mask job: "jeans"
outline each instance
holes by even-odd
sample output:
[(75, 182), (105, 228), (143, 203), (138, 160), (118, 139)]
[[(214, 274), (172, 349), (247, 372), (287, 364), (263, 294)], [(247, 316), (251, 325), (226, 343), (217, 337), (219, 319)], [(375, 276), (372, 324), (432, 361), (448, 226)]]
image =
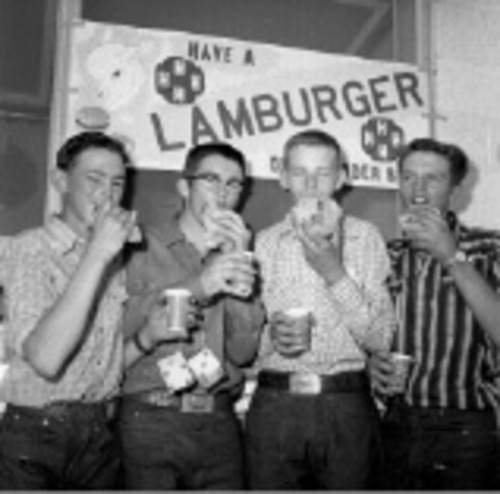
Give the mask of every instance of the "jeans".
[(232, 410), (203, 413), (185, 413), (175, 409), (136, 402), (124, 398), (120, 415), (120, 432), (122, 444), (126, 488), (137, 490), (172, 490), (176, 489), (199, 490), (238, 490), (244, 488), (241, 427), (239, 421)]
[(78, 403), (52, 405), (47, 409), (9, 405), (0, 421), (0, 490), (105, 489), (116, 489), (120, 463), (119, 446), (110, 424), (104, 405), (89, 405)]
[(500, 466), (500, 451), (498, 434), (493, 411), (462, 411), (458, 410), (405, 408), (405, 405), (390, 407), (384, 418), (382, 427), (383, 447), (383, 466), (380, 476), (379, 489), (415, 490), (474, 490), (499, 488), (497, 471)]
[(372, 486), (374, 470), (377, 466), (380, 444), (378, 429), (378, 416), (368, 390), (342, 393), (325, 393), (309, 396), (294, 395), (286, 391), (258, 387), (246, 416), (246, 446), (247, 470), (250, 488), (259, 490), (366, 489)]

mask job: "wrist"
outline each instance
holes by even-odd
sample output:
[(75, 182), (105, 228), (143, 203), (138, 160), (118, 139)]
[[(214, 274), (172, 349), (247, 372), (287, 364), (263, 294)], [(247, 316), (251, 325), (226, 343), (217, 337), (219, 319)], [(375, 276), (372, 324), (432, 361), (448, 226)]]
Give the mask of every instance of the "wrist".
[(155, 345), (152, 345), (151, 342), (144, 342), (143, 338), (140, 336), (143, 334), (142, 331), (137, 331), (133, 336), (132, 340), (137, 348), (141, 354), (146, 355), (150, 355), (154, 350)]
[(445, 259), (442, 263), (445, 269), (449, 270), (454, 268), (455, 267), (459, 264), (466, 263), (467, 261), (467, 257), (465, 253), (461, 250), (460, 249), (456, 249), (453, 254)]

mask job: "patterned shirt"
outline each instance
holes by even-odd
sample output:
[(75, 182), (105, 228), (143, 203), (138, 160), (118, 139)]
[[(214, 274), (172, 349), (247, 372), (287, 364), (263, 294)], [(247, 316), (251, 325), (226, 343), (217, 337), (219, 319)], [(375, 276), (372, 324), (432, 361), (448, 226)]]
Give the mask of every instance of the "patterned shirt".
[(263, 335), (258, 364), (258, 368), (290, 372), (300, 371), (330, 374), (348, 370), (358, 370), (365, 367), (367, 350), (388, 349), (394, 328), (394, 315), (389, 295), (385, 283), (390, 271), (390, 265), (383, 239), (376, 227), (365, 221), (349, 216), (344, 216), (341, 222), (341, 254), (347, 275), (332, 286), (328, 286), (321, 276), (309, 266), (304, 256), (302, 246), (293, 229), (290, 214), (283, 221), (261, 232), (257, 238), (256, 251), (263, 279), (263, 300), (268, 314), (294, 307), (306, 307), (312, 310), (316, 321), (312, 331), (312, 349), (294, 359), (284, 357), (275, 351), (269, 337), (268, 327)]
[(46, 311), (50, 309), (63, 294), (85, 251), (87, 245), (63, 222), (54, 216), (45, 226), (24, 232), (12, 240), (12, 248), (8, 258), (8, 271), (6, 287), (7, 307), (6, 335), (10, 365), (2, 391), (2, 399), (7, 402), (28, 406), (42, 406), (51, 402), (64, 400), (90, 402), (105, 400), (117, 394), (122, 374), (123, 360), (123, 341), (121, 329), (124, 302), (126, 298), (124, 273), (119, 269), (110, 270), (107, 285), (98, 301), (89, 330), (76, 355), (66, 369), (62, 378), (54, 382), (42, 379), (27, 362), (22, 355), (22, 346), (25, 339), (34, 329)]
[[(423, 407), (443, 407), (461, 409), (483, 409), (494, 405), (494, 397), (498, 392), (495, 382), (499, 373), (498, 350), (480, 326), (456, 286), (452, 277), (442, 265), (427, 253), (413, 249), (408, 241), (396, 240), (388, 244), (394, 272), (389, 283), (394, 297), (399, 325), (395, 340), (395, 349), (411, 355), (416, 359), (410, 375), (406, 399), (411, 405)], [(484, 230), (467, 228), (459, 224), (454, 214), (449, 213), (448, 221), (457, 239), (458, 248), (466, 254), (468, 260), (497, 292), (500, 287), (500, 233)]]
[[(190, 358), (206, 346), (211, 349), (224, 366), (225, 378), (211, 391), (227, 390), (237, 395), (242, 390), (244, 377), (240, 368), (250, 363), (255, 357), (264, 319), (263, 310), (260, 301), (250, 299), (246, 300), (226, 296), (217, 298), (203, 309), (203, 320), (199, 328), (192, 330), (190, 342), (172, 342), (159, 345), (151, 355), (145, 356), (127, 370), (123, 391), (126, 394), (155, 389), (160, 389), (165, 387), (158, 365), (159, 360), (180, 351), (186, 358)], [(181, 231), (177, 222), (179, 211), (174, 208), (166, 217), (163, 224), (146, 229), (147, 249), (135, 252), (128, 267), (127, 285), (130, 296), (125, 321), (125, 337), (129, 336), (145, 323), (153, 301), (165, 287), (189, 287), (195, 296), (200, 296), (199, 276), (203, 268), (203, 260), (194, 245), (189, 242)]]

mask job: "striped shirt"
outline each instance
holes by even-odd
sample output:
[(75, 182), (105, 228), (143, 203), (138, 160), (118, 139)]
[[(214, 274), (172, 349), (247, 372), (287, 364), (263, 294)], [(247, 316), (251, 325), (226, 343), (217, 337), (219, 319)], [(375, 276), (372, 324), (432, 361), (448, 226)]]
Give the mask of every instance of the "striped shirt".
[(282, 222), (265, 230), (258, 235), (256, 243), (256, 256), (260, 266), (263, 286), (262, 294), (265, 307), (269, 315), (276, 311), (300, 306), (309, 308), (314, 315), (316, 323), (312, 330), (312, 349), (296, 358), (286, 358), (275, 351), (269, 335), (269, 328), (264, 329), (257, 367), (261, 369), (289, 372), (311, 372), (319, 374), (331, 374), (351, 370), (359, 370), (365, 367), (367, 350), (388, 349), (394, 328), (394, 313), (385, 282), (391, 270), (384, 240), (374, 225), (350, 216), (345, 216), (342, 222), (341, 249), (346, 275), (336, 284), (328, 286), (320, 275), (306, 261), (301, 244), (294, 231), (289, 214)]
[(50, 309), (63, 294), (85, 251), (87, 245), (63, 222), (54, 216), (46, 226), (29, 230), (12, 239), (11, 252), (7, 257), (7, 281), (6, 285), (7, 307), (6, 338), (10, 365), (0, 394), (4, 401), (20, 405), (39, 407), (55, 401), (72, 401), (97, 402), (113, 397), (118, 393), (123, 371), (123, 340), (121, 330), (123, 307), (126, 297), (124, 271), (117, 269), (108, 273), (108, 283), (102, 292), (91, 321), (89, 331), (61, 379), (54, 381), (43, 379), (27, 362), (23, 356), (22, 345), (26, 338), (34, 329), (46, 311)]
[[(394, 342), (394, 349), (411, 355), (416, 359), (410, 374), (406, 399), (412, 406), (427, 407), (440, 407), (471, 410), (484, 409), (494, 405), (498, 392), (496, 382), (500, 376), (498, 350), (482, 329), (455, 285), (451, 276), (444, 267), (427, 253), (413, 249), (408, 241), (396, 240), (389, 243), (389, 251), (394, 271), (388, 283), (394, 298), (399, 325)], [(456, 236), (458, 248), (466, 254), (468, 260), (497, 292), (500, 288), (500, 233), (474, 228), (467, 228), (459, 223), (454, 213), (448, 213), (449, 225)]]

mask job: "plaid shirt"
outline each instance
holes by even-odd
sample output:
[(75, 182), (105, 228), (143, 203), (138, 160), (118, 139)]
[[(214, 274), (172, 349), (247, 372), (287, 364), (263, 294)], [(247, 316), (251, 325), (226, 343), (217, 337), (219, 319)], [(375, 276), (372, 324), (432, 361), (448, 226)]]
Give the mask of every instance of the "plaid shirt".
[(301, 245), (293, 230), (289, 214), (282, 222), (261, 232), (257, 239), (256, 252), (263, 279), (263, 300), (268, 314), (293, 307), (301, 306), (311, 308), (317, 322), (313, 329), (311, 350), (294, 359), (286, 358), (274, 351), (267, 327), (262, 339), (258, 364), (259, 368), (290, 372), (299, 371), (331, 374), (348, 370), (358, 370), (364, 368), (366, 359), (366, 350), (388, 349), (394, 328), (394, 316), (388, 291), (385, 286), (390, 266), (383, 238), (375, 227), (367, 222), (347, 215), (343, 220), (341, 249), (344, 265), (347, 275), (337, 283), (329, 287), (325, 282), (308, 264), (304, 257)]
[(60, 298), (81, 260), (86, 246), (65, 223), (54, 217), (48, 222), (47, 226), (27, 231), (12, 240), (11, 250), (6, 260), (8, 273), (6, 286), (7, 304), (6, 335), (10, 365), (2, 390), (2, 399), (7, 402), (28, 406), (42, 406), (51, 402), (63, 400), (92, 402), (104, 400), (117, 394), (122, 374), (123, 356), (123, 340), (120, 328), (126, 295), (124, 273), (119, 269), (110, 274), (107, 286), (98, 302), (88, 333), (75, 357), (60, 380), (53, 382), (44, 379), (38, 375), (22, 356), (22, 345), (27, 336), (32, 332), (43, 315)]
[[(404, 240), (396, 240), (388, 244), (393, 267), (393, 274), (389, 283), (395, 302), (399, 324), (394, 346), (396, 350), (412, 355), (416, 360), (410, 375), (406, 400), (413, 406), (428, 407), (444, 407), (460, 409), (483, 409), (494, 405), (495, 397), (498, 393), (496, 383), (499, 373), (498, 350), (482, 329), (455, 285), (451, 276), (441, 264), (426, 253), (414, 250), (409, 242)], [(500, 287), (500, 233), (484, 230), (467, 228), (459, 224), (455, 215), (449, 212), (448, 221), (457, 239), (459, 249), (465, 252), (469, 261), (497, 292)]]

